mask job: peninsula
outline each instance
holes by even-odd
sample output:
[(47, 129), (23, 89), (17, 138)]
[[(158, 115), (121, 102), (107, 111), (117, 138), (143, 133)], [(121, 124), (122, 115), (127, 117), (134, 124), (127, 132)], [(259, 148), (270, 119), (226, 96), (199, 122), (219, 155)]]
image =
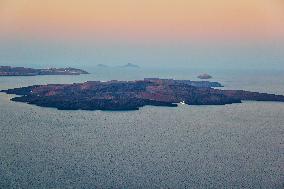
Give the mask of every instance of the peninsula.
[(39, 85), (6, 90), (0, 91), (9, 94), (21, 95), (18, 97), (12, 98), (12, 101), (28, 103), (43, 107), (53, 107), (62, 110), (137, 110), (145, 105), (162, 106), (174, 107), (181, 102), (184, 104), (193, 105), (223, 105), (227, 104), (240, 103), (244, 100), (261, 101), (273, 101), (284, 102), (284, 95), (278, 95), (238, 90), (227, 90), (213, 89), (216, 85), (221, 86), (221, 84), (214, 82), (165, 79), (151, 78), (142, 80), (134, 81), (120, 81), (114, 80), (106, 82), (94, 81), (89, 81), (84, 83), (64, 84)]
[(72, 68), (57, 68), (39, 69), (30, 68), (20, 67), (2, 66), (0, 66), (0, 76), (27, 76), (46, 75), (74, 75), (87, 74), (89, 73), (85, 71), (80, 69)]

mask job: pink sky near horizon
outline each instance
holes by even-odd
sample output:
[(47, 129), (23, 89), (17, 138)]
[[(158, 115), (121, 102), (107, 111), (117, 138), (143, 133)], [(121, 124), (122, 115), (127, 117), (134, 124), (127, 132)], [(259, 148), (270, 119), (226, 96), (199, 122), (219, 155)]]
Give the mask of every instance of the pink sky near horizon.
[(119, 38), (131, 40), (142, 40), (147, 38), (151, 38), (164, 40), (171, 39), (173, 40), (178, 39), (182, 40), (191, 39), (222, 39), (226, 38), (249, 39), (284, 39), (284, 1), (280, 0), (200, 0), (196, 1), (190, 0), (103, 0), (51, 0), (47, 1), (29, 0), (2, 0), (0, 3), (0, 36), (3, 35), (7, 37), (11, 36), (49, 38), (53, 39), (62, 38), (70, 39), (73, 38), (87, 39), (92, 38), (107, 38), (108, 40)]

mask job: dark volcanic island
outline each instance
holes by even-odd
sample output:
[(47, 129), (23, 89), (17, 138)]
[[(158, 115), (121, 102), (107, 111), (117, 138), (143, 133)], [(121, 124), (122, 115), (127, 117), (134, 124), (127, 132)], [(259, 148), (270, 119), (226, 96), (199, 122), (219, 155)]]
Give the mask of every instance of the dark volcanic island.
[(215, 89), (212, 87), (222, 87), (220, 83), (215, 82), (163, 79), (152, 78), (136, 81), (110, 81), (106, 82), (94, 81), (89, 81), (84, 83), (39, 85), (12, 89), (1, 91), (10, 94), (21, 95), (12, 99), (12, 101), (23, 102), (43, 107), (53, 107), (62, 110), (137, 110), (145, 105), (162, 106), (174, 107), (181, 102), (190, 105), (222, 105), (236, 103), (241, 103), (242, 100), (261, 101), (275, 101), (284, 102), (284, 96), (278, 95), (238, 90), (225, 90)]
[(27, 76), (46, 75), (74, 75), (87, 74), (89, 73), (85, 71), (80, 69), (72, 68), (55, 68), (39, 69), (20, 67), (2, 66), (0, 66), (0, 67), (0, 76)]

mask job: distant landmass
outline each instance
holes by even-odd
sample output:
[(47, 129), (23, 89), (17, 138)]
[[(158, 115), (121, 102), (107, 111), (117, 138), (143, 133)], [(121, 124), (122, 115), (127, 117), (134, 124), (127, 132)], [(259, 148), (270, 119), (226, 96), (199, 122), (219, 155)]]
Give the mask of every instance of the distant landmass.
[(140, 66), (130, 63), (127, 64), (122, 66), (122, 67), (127, 68), (140, 68)]
[(108, 68), (110, 66), (103, 64), (98, 64), (97, 67), (102, 68)]
[(278, 95), (238, 90), (222, 90), (211, 88), (213, 87), (222, 85), (216, 82), (211, 82), (167, 79), (151, 78), (147, 78), (147, 79), (135, 81), (117, 81), (115, 80), (106, 82), (92, 81), (76, 84), (61, 84), (37, 85), (0, 91), (9, 94), (21, 95), (11, 99), (12, 101), (28, 103), (43, 107), (53, 107), (62, 110), (137, 110), (141, 107), (148, 105), (161, 106), (176, 107), (178, 103), (193, 105), (223, 105), (227, 104), (240, 103), (244, 100), (261, 101), (273, 101), (284, 102), (284, 95)]
[(105, 64), (97, 64), (97, 66), (95, 67), (100, 68), (109, 68), (113, 69), (120, 68), (140, 68), (140, 66), (130, 63), (127, 64), (118, 66), (109, 66)]
[(213, 77), (211, 75), (204, 73), (206, 74), (202, 74), (197, 77), (200, 79), (211, 79)]
[(72, 75), (89, 74), (89, 73), (83, 70), (74, 68), (57, 68), (39, 69), (30, 68), (20, 67), (2, 66), (0, 66), (0, 76), (27, 76), (46, 75)]

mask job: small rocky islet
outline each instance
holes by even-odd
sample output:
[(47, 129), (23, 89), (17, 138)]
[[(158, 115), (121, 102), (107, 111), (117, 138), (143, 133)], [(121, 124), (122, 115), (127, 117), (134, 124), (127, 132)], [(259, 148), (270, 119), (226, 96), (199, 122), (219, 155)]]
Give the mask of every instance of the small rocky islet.
[(202, 74), (197, 77), (197, 78), (202, 79), (210, 79), (214, 78), (210, 75), (206, 73), (204, 74)]
[(222, 87), (221, 83), (215, 82), (166, 79), (152, 78), (147, 78), (143, 80), (129, 81), (120, 81), (114, 80), (105, 82), (97, 81), (89, 81), (84, 83), (62, 84), (37, 85), (12, 89), (4, 90), (0, 91), (9, 94), (20, 95), (11, 99), (13, 101), (26, 103), (44, 107), (52, 107), (61, 110), (137, 110), (141, 107), (148, 105), (159, 106), (176, 107), (178, 103), (182, 102), (183, 104), (194, 105), (223, 105), (227, 104), (240, 103), (244, 100), (257, 101), (271, 101), (284, 102), (284, 96), (272, 94), (245, 91), (241, 90), (222, 90), (214, 88), (216, 87)]

